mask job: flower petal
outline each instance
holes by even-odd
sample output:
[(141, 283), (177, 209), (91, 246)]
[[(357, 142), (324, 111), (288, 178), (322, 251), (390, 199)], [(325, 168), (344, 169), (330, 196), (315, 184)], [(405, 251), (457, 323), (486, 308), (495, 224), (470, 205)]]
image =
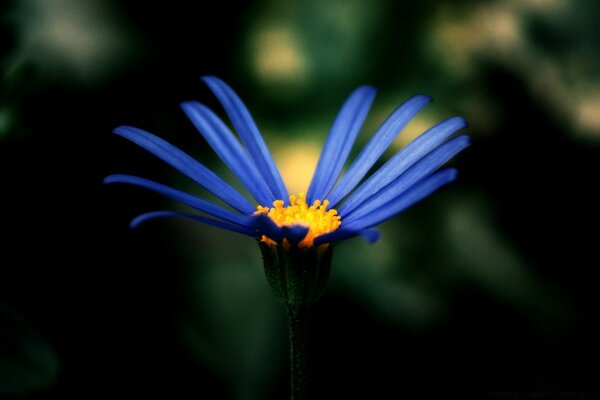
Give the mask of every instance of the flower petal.
[(333, 243), (338, 242), (342, 240), (348, 239), (359, 235), (359, 231), (355, 230), (349, 230), (341, 228), (332, 232), (316, 237), (313, 242), (315, 246), (317, 246), (326, 243)]
[(264, 235), (276, 242), (280, 243), (285, 238), (293, 245), (298, 244), (307, 234), (310, 229), (306, 226), (300, 224), (291, 226), (278, 226), (272, 219), (265, 215), (258, 215), (253, 217), (254, 221), (253, 225), (257, 231), (259, 236)]
[(457, 171), (453, 168), (448, 168), (439, 171), (429, 176), (413, 186), (408, 190), (389, 202), (384, 206), (380, 207), (372, 212), (348, 224), (345, 229), (352, 231), (361, 230), (374, 226), (383, 222), (401, 212), (434, 192), (442, 186), (455, 180), (457, 176)]
[(283, 228), (278, 226), (273, 220), (264, 214), (260, 215), (254, 216), (254, 226), (258, 232), (258, 236), (264, 235), (273, 240), (277, 242), (282, 242), (284, 232)]
[(376, 229), (366, 229), (364, 230), (358, 231), (358, 234), (365, 240), (369, 243), (372, 244), (376, 242), (380, 239), (381, 235), (380, 231)]
[(217, 154), (260, 204), (265, 204), (269, 205), (276, 199), (270, 189), (265, 182), (263, 177), (249, 158), (248, 154), (227, 126), (212, 111), (202, 104), (195, 102), (186, 102), (181, 104), (182, 109), (195, 126)]
[(228, 85), (218, 78), (211, 76), (205, 76), (202, 79), (210, 88), (223, 106), (233, 125), (247, 149), (256, 166), (271, 189), (276, 198), (287, 201), (289, 195), (287, 190), (270, 152), (263, 139), (250, 113), (238, 96)]
[(361, 236), (364, 240), (371, 244), (375, 243), (379, 240), (381, 236), (381, 232), (379, 230), (375, 229), (353, 230), (340, 229), (318, 237), (314, 239), (314, 245), (317, 246), (321, 244), (328, 243), (333, 243), (337, 242), (357, 236)]
[(138, 177), (129, 175), (116, 174), (109, 176), (104, 179), (104, 183), (108, 184), (113, 183), (123, 183), (138, 186), (161, 194), (209, 215), (213, 217), (218, 218), (235, 225), (244, 226), (248, 228), (252, 227), (250, 217), (245, 215), (237, 214), (209, 202), (189, 194), (153, 181)]
[[(410, 143), (392, 157), (378, 170), (354, 191), (343, 203), (338, 209), (339, 215), (345, 215), (351, 212), (369, 197), (383, 188), (397, 178), (415, 163), (442, 143), (447, 138), (460, 129), (465, 128), (467, 124), (463, 118), (458, 117), (454, 117), (442, 122), (431, 128)], [(330, 197), (330, 201), (335, 205), (339, 199)]]
[(400, 106), (388, 117), (350, 166), (344, 175), (331, 192), (326, 196), (330, 201), (331, 208), (353, 190), (376, 162), (400, 132), (419, 110), (427, 103), (431, 101), (430, 97), (423, 95), (418, 95), (409, 99)]
[(353, 221), (361, 218), (375, 211), (380, 208), (386, 208), (388, 203), (416, 184), (469, 145), (470, 141), (469, 137), (462, 135), (451, 140), (436, 149), (416, 163), (410, 168), (391, 183), (381, 190), (365, 200), (362, 204), (355, 208), (347, 214), (340, 213), (342, 219), (347, 225), (351, 225)]
[(307, 194), (307, 201), (312, 204), (315, 200), (324, 198), (336, 181), (367, 115), (376, 93), (376, 89), (369, 86), (361, 86), (352, 93), (346, 101), (337, 116), (328, 136), (320, 157)]
[(295, 245), (305, 238), (309, 230), (308, 226), (300, 225), (294, 225), (292, 226), (286, 226), (282, 227), (283, 231), (283, 236), (293, 245)]
[(112, 132), (123, 137), (138, 145), (153, 154), (184, 174), (206, 189), (232, 207), (245, 214), (250, 214), (255, 211), (252, 204), (231, 186), (203, 165), (179, 149), (152, 134), (137, 128), (125, 126), (120, 126)]
[(130, 226), (133, 230), (141, 224), (149, 220), (157, 218), (175, 217), (184, 218), (199, 222), (220, 228), (250, 236), (256, 236), (256, 230), (253, 229), (231, 224), (218, 220), (207, 218), (192, 214), (182, 213), (171, 211), (154, 211), (156, 212), (151, 212), (140, 215), (131, 221)]

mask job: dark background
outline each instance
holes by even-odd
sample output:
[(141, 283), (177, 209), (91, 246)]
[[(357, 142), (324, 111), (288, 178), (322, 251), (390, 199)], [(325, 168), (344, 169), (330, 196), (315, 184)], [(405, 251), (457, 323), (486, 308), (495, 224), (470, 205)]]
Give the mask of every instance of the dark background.
[(474, 145), (454, 160), (461, 179), (381, 227), (384, 238), (374, 246), (355, 239), (337, 246), (329, 291), (314, 310), (311, 375), (316, 398), (367, 398), (474, 397), (566, 395), (598, 393), (598, 210), (597, 177), (600, 148), (600, 10), (596, 1), (330, 1), (168, 2), (26, 0), (1, 3), (0, 64), (0, 213), (0, 397), (36, 399), (112, 397), (119, 395), (135, 397), (253, 399), (286, 398), (288, 389), (285, 311), (271, 297), (262, 274), (258, 249), (250, 239), (184, 221), (155, 220), (132, 232), (126, 224), (141, 212), (180, 207), (140, 188), (101, 185), (103, 177), (112, 173), (133, 173), (197, 193), (195, 186), (158, 160), (110, 133), (122, 123), (147, 129), (181, 147), (228, 178), (222, 165), (177, 107), (182, 100), (197, 99), (221, 113), (221, 108), (198, 78), (206, 74), (218, 75), (235, 88), (251, 111), (289, 182), (307, 182), (333, 117), (349, 92), (367, 82), (380, 90), (358, 145), (363, 145), (388, 112), (413, 93), (428, 93), (435, 99), (409, 126), (395, 149), (432, 124), (456, 114), (467, 118)]

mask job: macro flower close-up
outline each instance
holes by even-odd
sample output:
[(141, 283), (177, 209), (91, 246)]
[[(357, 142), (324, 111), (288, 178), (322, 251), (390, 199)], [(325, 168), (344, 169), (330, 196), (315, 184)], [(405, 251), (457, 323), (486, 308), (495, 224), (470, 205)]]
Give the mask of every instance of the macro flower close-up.
[(39, 400), (128, 397), (137, 398), (248, 400), (290, 399), (415, 399), (600, 398), (597, 371), (588, 365), (600, 357), (597, 235), (591, 234), (600, 224), (600, 193), (596, 188), (600, 154), (600, 2), (594, 0), (463, 0), (459, 1), (285, 0), (143, 3), (124, 0), (11, 0), (0, 3), (0, 168), (2, 223), (0, 261), (0, 399)]
[(183, 217), (256, 238), (270, 246), (297, 246), (302, 249), (323, 247), (358, 235), (374, 243), (380, 237), (374, 227), (399, 213), (456, 178), (456, 169), (437, 169), (470, 144), (468, 136), (462, 135), (449, 139), (455, 133), (466, 126), (464, 119), (457, 117), (450, 118), (434, 126), (398, 152), (372, 174), (368, 175), (374, 165), (413, 116), (431, 100), (422, 94), (412, 97), (397, 108), (380, 127), (344, 173), (343, 168), (375, 97), (376, 90), (369, 86), (361, 86), (350, 95), (337, 115), (322, 151), (317, 167), (306, 193), (289, 194), (272, 157), (251, 115), (236, 93), (219, 78), (208, 76), (203, 79), (220, 101), (238, 134), (239, 140), (215, 113), (199, 102), (183, 102), (181, 108), (205, 139), (252, 196), (252, 202), (202, 164), (179, 149), (148, 132), (134, 127), (120, 126), (113, 132), (133, 142), (169, 164), (224, 202), (229, 209), (153, 181), (129, 175), (110, 175), (104, 183), (123, 183), (140, 186), (172, 198), (203, 214), (187, 214), (170, 211), (159, 211), (142, 214), (132, 221), (133, 228), (147, 220), (160, 217)]
[(163, 194), (196, 210), (199, 214), (159, 211), (142, 214), (131, 222), (132, 228), (147, 220), (162, 217), (182, 217), (256, 238), (261, 248), (266, 276), (273, 293), (287, 308), (290, 333), (290, 368), (291, 398), (296, 400), (308, 398), (307, 348), (309, 308), (324, 293), (330, 273), (333, 248), (337, 242), (357, 236), (376, 243), (380, 234), (374, 227), (401, 212), (456, 178), (458, 172), (454, 168), (438, 169), (471, 143), (466, 134), (449, 138), (467, 125), (463, 118), (457, 117), (450, 118), (432, 127), (399, 151), (373, 173), (369, 172), (388, 147), (419, 110), (431, 100), (427, 95), (415, 95), (397, 107), (373, 135), (344, 173), (343, 168), (375, 97), (376, 90), (369, 86), (360, 86), (350, 95), (336, 117), (324, 146), (307, 192), (290, 195), (270, 153), (250, 113), (238, 96), (224, 81), (212, 76), (201, 78), (217, 97), (230, 119), (239, 139), (213, 111), (198, 102), (185, 102), (180, 106), (193, 124), (252, 197), (251, 201), (201, 163), (167, 142), (141, 129), (124, 126), (116, 128), (114, 132), (150, 152), (184, 174), (226, 204), (229, 209), (159, 183), (131, 175), (112, 175), (105, 178), (104, 183), (122, 183), (139, 186)]

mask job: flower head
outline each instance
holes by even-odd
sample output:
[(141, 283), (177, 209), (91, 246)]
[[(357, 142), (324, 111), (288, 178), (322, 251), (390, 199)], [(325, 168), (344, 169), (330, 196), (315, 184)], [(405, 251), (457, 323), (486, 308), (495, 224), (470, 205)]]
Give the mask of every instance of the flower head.
[[(300, 193), (298, 197), (291, 195), (289, 199), (289, 205), (285, 206), (283, 200), (277, 200), (273, 202), (273, 207), (257, 206), (257, 210), (253, 215), (265, 215), (273, 221), (277, 226), (282, 227), (304, 226), (308, 231), (305, 236), (298, 244), (299, 247), (308, 247), (313, 246), (315, 238), (334, 231), (341, 225), (341, 218), (335, 209), (328, 209), (329, 201), (315, 200), (313, 204), (309, 206), (304, 193)], [(260, 240), (270, 245), (276, 245), (274, 241), (264, 234)]]
[(198, 102), (184, 102), (181, 108), (201, 134), (253, 197), (252, 202), (201, 163), (165, 141), (141, 129), (125, 126), (117, 127), (114, 132), (152, 153), (193, 180), (229, 206), (224, 207), (153, 181), (130, 175), (111, 175), (105, 179), (105, 183), (125, 183), (143, 187), (176, 200), (196, 210), (200, 214), (187, 214), (170, 211), (158, 211), (140, 215), (131, 222), (134, 227), (147, 220), (159, 217), (183, 217), (257, 238), (261, 241), (261, 246), (304, 249), (327, 248), (328, 244), (359, 235), (374, 243), (380, 235), (372, 228), (404, 210), (456, 178), (456, 169), (438, 169), (469, 144), (469, 137), (462, 135), (449, 137), (467, 125), (461, 117), (450, 118), (432, 127), (393, 156), (379, 169), (368, 176), (372, 168), (402, 129), (431, 98), (423, 95), (414, 96), (398, 107), (384, 122), (341, 177), (342, 170), (375, 96), (375, 88), (362, 86), (355, 90), (345, 102), (334, 122), (324, 147), (307, 193), (290, 196), (272, 157), (249, 112), (235, 92), (219, 78), (209, 76), (202, 78), (224, 107), (238, 136), (210, 109)]

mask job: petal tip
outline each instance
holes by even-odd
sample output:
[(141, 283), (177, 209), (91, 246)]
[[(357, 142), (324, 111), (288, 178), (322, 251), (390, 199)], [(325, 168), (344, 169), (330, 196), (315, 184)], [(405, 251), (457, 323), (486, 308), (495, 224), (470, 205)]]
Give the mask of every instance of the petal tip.
[(143, 215), (139, 215), (141, 216), (136, 217), (130, 221), (129, 226), (130, 229), (132, 230), (136, 230), (146, 219)]
[(422, 93), (418, 93), (410, 97), (399, 106), (401, 106), (406, 103), (409, 102), (415, 102), (425, 104), (433, 102), (433, 97), (429, 95)]
[(122, 136), (129, 128), (129, 127), (125, 125), (121, 125), (113, 129), (112, 132), (114, 134), (120, 135)]
[(116, 181), (116, 176), (118, 175), (108, 175), (110, 176), (106, 176), (102, 181), (103, 184), (108, 184), (115, 183)]
[(456, 180), (458, 177), (458, 169), (454, 168), (448, 168), (446, 169), (447, 179), (447, 183), (449, 183)]
[(200, 80), (206, 83), (213, 81), (221, 80), (217, 77), (209, 74), (210, 75), (204, 75), (200, 77)]
[(359, 234), (364, 240), (370, 244), (374, 244), (375, 243), (379, 240), (381, 236), (381, 232), (379, 230), (375, 229), (369, 229), (361, 231), (360, 230)]
[(182, 110), (186, 111), (184, 110), (188, 109), (192, 107), (192, 105), (197, 102), (195, 102), (191, 100), (187, 101), (184, 101), (179, 104), (179, 106)]
[(357, 88), (357, 91), (364, 91), (373, 96), (378, 92), (378, 89), (375, 87), (371, 85), (365, 84), (366, 85), (362, 85)]

